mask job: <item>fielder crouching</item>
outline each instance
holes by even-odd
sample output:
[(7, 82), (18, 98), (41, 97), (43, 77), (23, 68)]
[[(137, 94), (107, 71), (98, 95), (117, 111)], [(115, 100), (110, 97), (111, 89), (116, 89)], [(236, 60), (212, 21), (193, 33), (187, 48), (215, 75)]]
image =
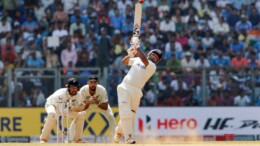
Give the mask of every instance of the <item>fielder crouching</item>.
[[(66, 88), (63, 88), (59, 89), (47, 98), (47, 101), (45, 105), (45, 108), (48, 115), (40, 136), (40, 143), (44, 143), (48, 142), (48, 139), (51, 133), (51, 131), (53, 127), (56, 122), (58, 116), (62, 113), (67, 113), (64, 111), (60, 111), (63, 109), (59, 108), (59, 107), (61, 103), (65, 103), (70, 102), (70, 106), (71, 108), (69, 112), (69, 117), (74, 119), (75, 121), (75, 129), (73, 137), (73, 142), (79, 142), (80, 140), (83, 129), (85, 117), (85, 112), (79, 112), (84, 110), (85, 106), (82, 102), (81, 94), (78, 92), (79, 88), (79, 82), (74, 78), (69, 78), (66, 84)], [(63, 110), (67, 110), (64, 107)]]

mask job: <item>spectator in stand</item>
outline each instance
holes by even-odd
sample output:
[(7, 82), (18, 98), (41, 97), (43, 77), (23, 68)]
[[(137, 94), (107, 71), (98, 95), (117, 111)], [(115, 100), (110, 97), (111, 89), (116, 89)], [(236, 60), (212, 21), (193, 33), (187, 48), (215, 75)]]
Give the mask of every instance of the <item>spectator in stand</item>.
[(241, 20), (237, 22), (235, 27), (237, 31), (243, 32), (241, 31), (247, 31), (252, 29), (252, 24), (249, 20), (248, 22), (248, 17), (246, 15), (242, 15), (241, 18)]
[(156, 20), (155, 16), (151, 15), (148, 21), (147, 22), (146, 29), (154, 31), (158, 28), (159, 28), (159, 21)]
[(132, 17), (131, 16), (127, 16), (126, 19), (127, 20), (123, 22), (122, 30), (123, 34), (127, 34), (133, 31), (133, 24)]
[(66, 44), (66, 49), (64, 49), (61, 53), (61, 62), (63, 67), (65, 68), (69, 67), (69, 62), (72, 62), (72, 67), (75, 67), (76, 64), (78, 59), (76, 51), (71, 48), (71, 44), (72, 43), (68, 42)]
[(231, 60), (231, 66), (237, 71), (241, 70), (239, 69), (241, 68), (249, 66), (248, 65), (248, 60), (242, 56), (241, 52), (237, 52), (236, 56)]
[(214, 34), (222, 36), (225, 36), (230, 30), (229, 26), (225, 21), (223, 17), (220, 17), (219, 22), (214, 26), (213, 30)]
[(117, 8), (115, 11), (115, 15), (111, 17), (110, 18), (110, 23), (114, 30), (118, 29), (119, 30), (121, 31), (122, 30), (123, 20), (123, 15), (119, 13), (119, 11)]
[(7, 10), (3, 10), (1, 14), (3, 15), (0, 15), (0, 21), (4, 16), (11, 25), (13, 20), (13, 19), (9, 14)]
[(232, 96), (231, 97), (228, 90), (224, 90), (223, 93), (223, 95), (221, 101), (221, 106), (233, 106), (234, 104), (234, 100)]
[(119, 9), (120, 14), (124, 14), (126, 10), (127, 5), (129, 5), (131, 8), (133, 5), (132, 1), (128, 0), (121, 0), (117, 2), (117, 6)]
[(187, 97), (185, 98), (183, 102), (183, 106), (199, 106), (199, 103), (194, 94), (194, 91), (193, 90), (189, 90), (188, 93)]
[(190, 71), (192, 72), (182, 72), (182, 77), (181, 77), (183, 82), (187, 85), (187, 89), (194, 89), (195, 85), (195, 76), (194, 71)]
[(218, 51), (218, 56), (212, 58), (211, 63), (212, 66), (222, 67), (226, 67), (230, 66), (230, 61), (228, 57), (229, 56), (223, 56), (223, 52), (221, 51), (222, 50)]
[(14, 68), (14, 64), (16, 57), (17, 56), (15, 51), (14, 46), (11, 41), (11, 38), (7, 38), (7, 41), (5, 45), (4, 43), (1, 47), (1, 54), (2, 60), (4, 63), (6, 68), (10, 68), (12, 69)]
[(12, 31), (12, 28), (10, 23), (8, 22), (6, 17), (2, 17), (0, 24), (0, 37), (2, 37), (6, 35), (6, 33), (8, 33)]
[(192, 56), (192, 55), (188, 50), (186, 53), (185, 51), (184, 57), (185, 58), (181, 59), (181, 63), (183, 70), (188, 72), (192, 71), (195, 67), (195, 61)]
[(251, 14), (249, 16), (249, 20), (252, 24), (253, 27), (257, 26), (259, 24), (260, 20), (260, 14), (258, 14), (256, 9), (254, 7), (253, 9), (249, 9), (251, 10)]
[(60, 37), (58, 38), (64, 37), (69, 35), (68, 31), (65, 29), (62, 23), (63, 22), (57, 22), (56, 29), (52, 32), (52, 36), (53, 36)]
[(24, 59), (22, 59), (22, 53), (18, 53), (14, 63), (14, 68), (25, 68), (26, 67), (26, 63)]
[(46, 58), (46, 67), (49, 68), (56, 68), (60, 66), (60, 62), (58, 56), (55, 52), (54, 48), (51, 48), (47, 50), (46, 55), (47, 53)]
[(30, 55), (28, 60), (27, 61), (27, 67), (32, 68), (40, 68), (44, 67), (45, 63), (42, 58), (38, 58), (36, 57), (36, 53), (34, 52), (32, 52), (31, 55)]
[(58, 4), (58, 8), (56, 12), (54, 13), (53, 17), (53, 21), (56, 22), (62, 22), (63, 25), (67, 23), (69, 19), (68, 14), (64, 12), (63, 5), (62, 4)]
[(155, 106), (156, 104), (156, 93), (155, 88), (153, 83), (149, 83), (147, 89), (146, 89), (147, 91), (144, 95), (144, 101), (146, 106)]
[(32, 91), (32, 105), (38, 107), (42, 107), (44, 106), (46, 101), (45, 96), (40, 88), (41, 87), (37, 87), (37, 85)]
[(176, 37), (176, 41), (180, 43), (184, 49), (184, 45), (185, 47), (188, 43), (188, 36), (183, 32), (179, 32), (181, 33), (177, 33)]
[(234, 105), (237, 106), (249, 106), (251, 103), (251, 101), (248, 95), (246, 95), (246, 91), (242, 89), (240, 90), (239, 90), (238, 94), (235, 98), (234, 96)]
[(201, 17), (203, 17), (205, 15), (209, 15), (210, 14), (210, 10), (206, 1), (200, 1), (198, 0), (197, 3), (198, 4), (200, 5), (194, 8), (196, 8), (198, 12), (198, 16)]
[(240, 15), (238, 10), (234, 8), (233, 7), (232, 14), (228, 17), (227, 21), (230, 27), (231, 28), (235, 28), (236, 25), (239, 20), (240, 22)]
[(172, 89), (176, 92), (179, 90), (183, 90), (187, 91), (188, 90), (188, 86), (187, 86), (186, 82), (183, 81), (181, 77), (179, 77), (176, 79), (171, 81), (170, 85)]
[(226, 37), (219, 35), (217, 35), (216, 38), (216, 40), (214, 44), (215, 48), (215, 51), (218, 51), (216, 50), (222, 51), (223, 54), (228, 56), (229, 51), (230, 47), (230, 45), (228, 39)]
[(196, 60), (195, 67), (198, 68), (209, 68), (210, 66), (210, 64), (205, 54), (202, 55), (201, 54), (198, 60)]
[(81, 22), (81, 20), (80, 16), (77, 16), (76, 18), (76, 22), (70, 25), (70, 35), (74, 35), (76, 31), (77, 33), (78, 31), (79, 35), (86, 35), (86, 28), (85, 24)]
[(202, 44), (204, 49), (207, 49), (213, 47), (214, 41), (215, 41), (213, 37), (210, 36), (212, 36), (211, 32), (207, 31), (205, 34), (205, 37), (202, 38)]
[(77, 6), (78, 0), (61, 0), (62, 4), (63, 2), (64, 8), (64, 12), (70, 15), (74, 14), (73, 13), (73, 9)]
[(81, 7), (75, 7), (74, 11), (74, 15), (71, 15), (69, 20), (70, 24), (72, 24), (76, 22), (76, 18), (79, 17), (80, 17), (82, 24), (83, 22), (86, 26), (89, 22), (89, 16), (87, 16), (86, 11), (87, 10), (82, 11), (82, 14), (80, 8)]
[(101, 69), (102, 70), (103, 68), (108, 66), (109, 64), (109, 60), (111, 56), (109, 56), (109, 52), (113, 49), (110, 48), (112, 47), (111, 42), (111, 38), (108, 34), (106, 29), (105, 28), (101, 28), (101, 35), (98, 39), (98, 45), (97, 56), (98, 54), (97, 60), (98, 58), (97, 62), (99, 66)]
[(166, 60), (170, 59), (172, 54), (174, 53), (175, 54), (177, 59), (180, 59), (181, 58), (183, 49), (180, 43), (176, 41), (176, 40), (175, 36), (171, 36), (169, 39), (169, 42), (166, 43), (165, 48), (164, 59)]
[(243, 53), (245, 46), (244, 42), (238, 40), (238, 37), (233, 37), (232, 42), (230, 44), (230, 48), (229, 52), (231, 56), (231, 57), (235, 56), (238, 52)]
[(178, 33), (180, 33), (185, 31), (185, 22), (184, 24), (182, 16), (176, 16), (175, 26), (177, 34)]
[(25, 39), (33, 35), (33, 32), (39, 28), (38, 24), (37, 22), (33, 20), (32, 15), (31, 13), (28, 17), (27, 15), (27, 19), (22, 25), (22, 30), (24, 31), (23, 34), (23, 35)]
[(154, 8), (157, 8), (158, 6), (157, 0), (145, 0), (143, 4), (146, 8), (150, 10)]
[(215, 91), (212, 91), (210, 94), (210, 96), (207, 100), (207, 106), (221, 106), (221, 99), (217, 94)]
[(192, 11), (193, 14), (197, 14), (197, 10), (193, 5), (193, 1), (189, 0), (188, 1), (188, 7), (186, 9), (185, 8), (183, 12), (185, 16), (186, 15), (187, 15), (191, 13)]
[(260, 67), (260, 60), (256, 59), (256, 53), (255, 52), (251, 52), (250, 55), (248, 62), (248, 66), (251, 68), (255, 68)]
[(162, 20), (164, 21), (161, 21), (159, 29), (160, 31), (165, 33), (168, 32), (175, 32), (176, 28), (175, 29), (175, 24), (173, 20), (171, 20), (171, 17), (168, 11), (166, 15), (165, 13), (165, 19)]
[(41, 2), (38, 2), (34, 8), (33, 7), (34, 11), (34, 14), (36, 18), (37, 22), (38, 21), (44, 17), (45, 17), (45, 9)]
[(173, 52), (170, 58), (171, 59), (167, 59), (166, 64), (166, 69), (168, 70), (172, 70), (176, 71), (179, 70), (180, 66), (181, 68), (181, 64), (180, 60), (176, 59), (176, 56)]
[[(45, 10), (48, 14), (49, 12), (51, 16), (54, 16), (54, 14), (58, 9), (59, 4), (61, 3), (60, 0), (54, 0), (54, 2), (50, 2), (50, 4), (48, 4), (47, 8)], [(45, 0), (42, 1), (46, 2), (46, 0)], [(50, 0), (47, 0), (48, 1)]]
[(167, 5), (167, 0), (161, 0), (160, 2), (162, 3), (158, 3), (158, 10), (157, 8), (158, 12), (159, 18), (163, 18), (164, 17), (164, 13), (166, 12), (170, 12), (170, 8), (168, 3)]

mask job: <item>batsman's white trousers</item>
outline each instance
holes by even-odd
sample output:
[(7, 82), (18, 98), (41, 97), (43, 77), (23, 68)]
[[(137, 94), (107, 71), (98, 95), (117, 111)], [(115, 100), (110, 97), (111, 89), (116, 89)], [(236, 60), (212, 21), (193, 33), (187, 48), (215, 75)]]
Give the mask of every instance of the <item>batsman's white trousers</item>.
[[(119, 113), (121, 119), (124, 118), (131, 118), (134, 122), (135, 117), (135, 113), (138, 109), (140, 104), (140, 101), (143, 95), (141, 89), (135, 87), (124, 83), (122, 83), (118, 85), (117, 89), (118, 95)], [(116, 133), (120, 133), (123, 134), (122, 125), (120, 120), (117, 128), (116, 129)], [(134, 125), (130, 125), (128, 126), (132, 126), (133, 129), (134, 127)]]
[[(56, 124), (57, 117), (62, 113), (53, 105), (46, 105), (45, 108), (48, 115), (47, 116), (44, 126), (42, 130), (42, 132), (40, 136), (40, 140), (48, 141), (48, 139), (51, 133), (51, 131), (54, 125), (55, 122)], [(83, 127), (81, 128), (80, 128), (74, 132), (73, 138), (75, 141), (79, 139), (80, 139), (81, 133), (81, 129), (83, 129), (84, 121), (85, 117), (85, 113), (83, 112), (69, 112), (69, 117), (74, 119), (76, 124), (76, 127)]]
[[(96, 105), (90, 105), (88, 109), (85, 111), (83, 112), (90, 113), (95, 112), (100, 113), (108, 120), (111, 132), (111, 136), (113, 137), (115, 133), (116, 123), (115, 116), (114, 118), (113, 112), (110, 106), (108, 104), (108, 109), (106, 110), (104, 110), (100, 108), (95, 104)], [(74, 129), (75, 125), (74, 127), (74, 122), (72, 122), (70, 128), (70, 132), (71, 136), (70, 137), (73, 135)]]

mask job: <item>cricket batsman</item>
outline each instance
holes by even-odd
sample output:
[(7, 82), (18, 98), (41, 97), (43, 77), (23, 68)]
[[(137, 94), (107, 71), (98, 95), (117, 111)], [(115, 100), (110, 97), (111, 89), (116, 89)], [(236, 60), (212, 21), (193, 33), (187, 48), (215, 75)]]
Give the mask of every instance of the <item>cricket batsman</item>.
[[(98, 77), (94, 75), (90, 75), (88, 79), (87, 85), (85, 85), (80, 89), (80, 93), (83, 99), (83, 101), (85, 104), (85, 112), (98, 112), (105, 116), (109, 123), (109, 125), (111, 130), (112, 140), (115, 133), (116, 123), (112, 110), (108, 103), (108, 98), (106, 89), (102, 86), (103, 85), (98, 84)], [(73, 125), (71, 125), (71, 132), (73, 132)]]
[(121, 84), (119, 84), (117, 88), (118, 98), (119, 110), (120, 120), (116, 129), (116, 133), (114, 137), (114, 142), (119, 143), (122, 136), (124, 135), (125, 143), (130, 144), (135, 144), (136, 142), (134, 135), (134, 121), (136, 112), (139, 106), (141, 97), (143, 96), (142, 89), (150, 77), (155, 73), (156, 69), (156, 64), (160, 61), (162, 56), (162, 52), (158, 49), (151, 50), (146, 56), (140, 47), (139, 38), (137, 37), (132, 37), (130, 44), (132, 45), (128, 50), (128, 55), (122, 59), (122, 63), (131, 67), (129, 71), (124, 78)]
[[(66, 84), (66, 88), (63, 88), (59, 89), (47, 98), (47, 100), (45, 106), (46, 111), (48, 115), (41, 133), (40, 138), (40, 143), (44, 143), (48, 142), (48, 139), (51, 133), (51, 131), (58, 117), (62, 113), (66, 113), (60, 110), (63, 110), (61, 109), (59, 104), (61, 104), (69, 102), (70, 106), (69, 117), (73, 118), (75, 121), (75, 131), (73, 137), (73, 141), (77, 143), (77, 142), (81, 140), (80, 137), (83, 130), (84, 123), (85, 117), (85, 112), (79, 112), (84, 110), (86, 105), (82, 104), (82, 98), (80, 93), (78, 92), (79, 88), (79, 82), (74, 78), (69, 78)], [(67, 109), (62, 109), (65, 110)]]

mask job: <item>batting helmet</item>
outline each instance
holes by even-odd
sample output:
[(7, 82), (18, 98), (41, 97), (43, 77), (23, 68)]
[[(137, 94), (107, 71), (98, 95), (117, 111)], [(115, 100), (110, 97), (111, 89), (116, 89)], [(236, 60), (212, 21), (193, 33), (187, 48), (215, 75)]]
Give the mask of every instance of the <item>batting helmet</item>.
[(79, 87), (80, 85), (77, 79), (75, 78), (69, 78), (66, 84), (66, 86), (69, 92), (70, 85), (71, 86), (77, 86), (79, 91)]
[[(162, 51), (158, 49), (154, 49), (150, 51), (147, 56), (149, 56), (147, 58), (152, 61), (152, 62), (157, 63), (161, 60), (162, 56)], [(158, 57), (158, 59), (154, 58), (152, 55), (153, 53), (157, 55)]]

